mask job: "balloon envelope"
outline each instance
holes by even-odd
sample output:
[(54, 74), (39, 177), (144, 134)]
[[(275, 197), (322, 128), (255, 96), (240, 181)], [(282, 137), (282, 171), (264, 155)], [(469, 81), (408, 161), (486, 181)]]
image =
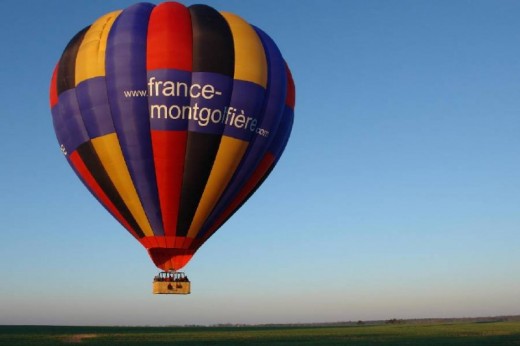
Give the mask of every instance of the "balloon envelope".
[(77, 175), (95, 197), (148, 251), (154, 263), (163, 270), (178, 270), (188, 262), (199, 247), (241, 206), (262, 183), (278, 161), (287, 143), (292, 128), (295, 97), (294, 85), (289, 69), (276, 45), (267, 34), (232, 13), (220, 12), (206, 5), (185, 6), (174, 2), (156, 4), (140, 3), (123, 10), (108, 13), (74, 36), (65, 49), (53, 73), (50, 89), (50, 101), (54, 127), (61, 150)]

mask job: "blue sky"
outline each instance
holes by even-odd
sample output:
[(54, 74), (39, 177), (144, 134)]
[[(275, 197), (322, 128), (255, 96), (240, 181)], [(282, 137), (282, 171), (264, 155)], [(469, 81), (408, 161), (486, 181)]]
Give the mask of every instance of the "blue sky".
[(0, 228), (0, 324), (145, 325), (309, 322), (403, 318), (483, 316), (520, 313), (520, 135), (520, 30), (518, 1), (210, 1), (212, 7), (238, 14), (273, 37), (292, 69), (297, 89), (295, 123), (291, 140), (275, 172), (249, 202), (199, 250), (185, 269), (193, 283), (191, 296), (152, 296), (151, 280), (157, 271), (146, 252), (89, 194), (64, 161), (54, 134), (48, 102), (48, 88), (52, 70), (66, 44), (75, 33), (105, 13), (131, 5), (131, 1), (53, 1), (10, 4), (10, 13), (0, 21), (0, 30), (5, 33), (0, 54), (0, 99), (4, 124), (0, 129), (0, 208), (2, 220)]

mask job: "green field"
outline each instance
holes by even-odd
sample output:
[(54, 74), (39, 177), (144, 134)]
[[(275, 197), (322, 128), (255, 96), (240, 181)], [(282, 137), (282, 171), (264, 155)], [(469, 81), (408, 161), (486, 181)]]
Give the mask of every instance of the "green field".
[(414, 345), (427, 346), (431, 345), (458, 346), (500, 345), (509, 346), (520, 345), (520, 322), (501, 322), (481, 323), (406, 323), (391, 325), (384, 324), (374, 325), (328, 327), (289, 327), (285, 326), (273, 327), (174, 327), (71, 327), (49, 326), (0, 326), (0, 345), (12, 346), (23, 345), (61, 345), (72, 344), (95, 345), (265, 345), (393, 345), (399, 346)]

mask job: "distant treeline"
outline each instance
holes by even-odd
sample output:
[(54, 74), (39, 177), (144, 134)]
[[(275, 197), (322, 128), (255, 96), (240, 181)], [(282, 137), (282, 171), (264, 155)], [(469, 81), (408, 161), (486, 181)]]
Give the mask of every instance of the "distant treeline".
[[(458, 318), (431, 318), (409, 319), (402, 319), (394, 318), (386, 320), (367, 320), (349, 321), (327, 322), (304, 323), (270, 324), (256, 324), (230, 323), (210, 325), (209, 327), (216, 327), (220, 328), (233, 327), (303, 327), (319, 327), (348, 326), (370, 325), (393, 324), (434, 324), (457, 323), (483, 323), (506, 322), (520, 322), (520, 315), (509, 315), (507, 316), (470, 317)], [(200, 325), (187, 325), (184, 327), (204, 327)]]

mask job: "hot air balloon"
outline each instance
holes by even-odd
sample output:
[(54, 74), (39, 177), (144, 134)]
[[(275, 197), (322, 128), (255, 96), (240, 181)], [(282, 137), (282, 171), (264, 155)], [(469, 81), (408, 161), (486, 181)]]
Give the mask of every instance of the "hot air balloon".
[(190, 285), (184, 274), (177, 271), (185, 266), (195, 253), (246, 201), (264, 181), (278, 161), (287, 144), (294, 119), (295, 89), (290, 71), (275, 43), (266, 33), (232, 13), (218, 11), (206, 5), (185, 6), (174, 1), (159, 4), (139, 3), (122, 10), (106, 14), (75, 35), (67, 45), (53, 72), (50, 88), (50, 103), (54, 127), (60, 148), (73, 170), (91, 193), (122, 226), (146, 248), (154, 264), (163, 271), (154, 281), (154, 293), (190, 293)]

